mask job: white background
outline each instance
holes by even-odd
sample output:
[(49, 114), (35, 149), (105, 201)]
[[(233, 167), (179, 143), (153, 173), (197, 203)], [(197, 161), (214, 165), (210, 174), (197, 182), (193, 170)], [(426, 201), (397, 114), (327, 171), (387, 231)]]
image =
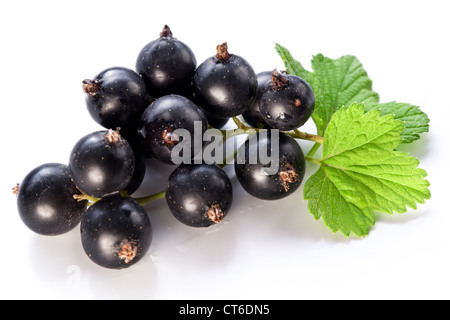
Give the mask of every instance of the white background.
[[(1, 185), (0, 235), (1, 239), (0, 299), (128, 299), (134, 298), (159, 299), (450, 299), (450, 221), (448, 188), (449, 172), (448, 158), (450, 65), (448, 1), (233, 1), (17, 1), (0, 2), (0, 85), (2, 160), (0, 181)], [(157, 37), (164, 24), (168, 24), (176, 37), (189, 45), (196, 54), (199, 63), (215, 53), (215, 46), (228, 40), (230, 52), (243, 56), (252, 64), (256, 72), (285, 68), (273, 48), (275, 42), (282, 44), (309, 69), (311, 57), (319, 52), (334, 59), (348, 53), (355, 55), (361, 60), (383, 102), (395, 100), (419, 105), (431, 118), (431, 130), (417, 142), (401, 149), (422, 160), (420, 166), (428, 171), (432, 199), (403, 215), (377, 215), (377, 223), (368, 237), (362, 239), (335, 234), (309, 214), (301, 190), (289, 198), (274, 203), (252, 199), (238, 184), (231, 165), (226, 168), (233, 182), (235, 199), (232, 210), (222, 225), (208, 229), (193, 229), (176, 222), (162, 199), (147, 206), (154, 229), (153, 243), (150, 252), (140, 263), (125, 271), (111, 271), (96, 266), (87, 258), (81, 246), (78, 228), (64, 236), (49, 238), (35, 235), (24, 226), (17, 213), (16, 200), (10, 189), (34, 168), (46, 162), (67, 163), (71, 149), (78, 139), (92, 131), (101, 129), (90, 117), (85, 106), (80, 82), (113, 65), (134, 68), (136, 57), (143, 46)], [(148, 178), (142, 194), (161, 190), (172, 168), (150, 161)], [(307, 152), (312, 143), (301, 141), (301, 145)], [(308, 163), (308, 177), (317, 168)], [(314, 132), (314, 126), (309, 122), (304, 130)]]

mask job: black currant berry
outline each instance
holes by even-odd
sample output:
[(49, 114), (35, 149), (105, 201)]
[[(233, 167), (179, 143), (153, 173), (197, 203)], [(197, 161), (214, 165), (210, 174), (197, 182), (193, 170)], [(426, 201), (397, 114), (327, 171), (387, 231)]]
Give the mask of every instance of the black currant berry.
[(132, 70), (121, 67), (114, 67), (103, 71), (92, 79), (83, 81), (83, 89), (86, 94), (86, 104), (91, 117), (99, 124), (107, 129), (121, 127), (122, 131), (130, 134), (137, 132), (138, 123), (143, 113), (150, 103), (145, 83), (139, 75)]
[(109, 130), (94, 132), (84, 137), (77, 142), (72, 151), (69, 163), (69, 170), (72, 178), (79, 189), (86, 194), (93, 197), (100, 198), (112, 193), (124, 190), (129, 185), (135, 170), (135, 160), (132, 148), (128, 142), (122, 137), (118, 131)]
[(192, 88), (191, 83), (193, 74), (196, 67), (197, 63), (194, 53), (186, 44), (174, 37), (169, 27), (166, 25), (161, 33), (159, 38), (146, 45), (141, 51), (137, 59), (136, 66), (136, 70), (143, 78), (146, 84), (150, 96), (157, 98), (170, 94), (177, 94), (192, 98)]
[[(147, 152), (153, 157), (166, 164), (174, 164), (172, 156), (172, 151), (178, 144), (183, 142), (184, 137), (176, 135), (175, 129), (184, 129), (189, 136), (188, 144), (185, 149), (189, 149), (190, 153), (186, 158), (193, 159), (196, 153), (201, 151), (201, 145), (198, 151), (195, 145), (194, 137), (195, 133), (202, 137), (208, 126), (206, 115), (199, 107), (190, 100), (185, 97), (178, 95), (168, 95), (158, 99), (149, 106), (144, 113), (140, 123), (139, 130), (145, 152)], [(176, 155), (185, 158), (185, 154), (178, 154)], [(182, 151), (187, 151), (182, 148)]]
[(27, 175), (16, 191), (17, 195), (18, 211), (21, 218), (27, 227), (38, 234), (51, 236), (60, 235), (68, 232), (75, 228), (80, 222), (87, 205), (87, 201), (77, 201), (75, 196), (81, 194), (71, 179), (67, 165), (51, 163), (43, 165), (36, 168)]
[[(235, 170), (237, 178), (244, 189), (251, 195), (257, 198), (265, 200), (275, 200), (283, 198), (295, 192), (300, 186), (303, 180), (305, 172), (305, 159), (302, 151), (296, 140), (279, 131), (279, 139), (272, 141), (273, 132), (267, 130), (267, 134), (259, 133), (252, 139), (248, 139), (238, 152), (238, 155), (235, 162)], [(273, 158), (271, 162), (263, 163), (261, 153), (264, 157)], [(278, 157), (274, 158), (274, 153), (277, 149), (279, 152)], [(278, 169), (273, 172), (268, 172), (269, 168)]]
[(167, 204), (175, 217), (181, 222), (192, 227), (207, 227), (221, 222), (227, 214), (232, 204), (233, 196), (232, 185), (230, 180), (226, 173), (217, 165), (199, 164), (191, 164), (189, 165), (181, 165), (173, 172), (169, 178), (165, 196)]
[(253, 102), (255, 98), (257, 87), (257, 81), (255, 72), (249, 63), (243, 58), (237, 55), (228, 53), (228, 47), (226, 42), (221, 45), (217, 46), (217, 55), (209, 58), (200, 65), (196, 70), (193, 79), (195, 102), (210, 116), (219, 119), (230, 118), (242, 114)]
[(273, 70), (272, 77), (272, 81), (266, 84), (260, 103), (260, 112), (265, 122), (272, 128), (287, 131), (296, 129), (305, 124), (312, 114), (314, 110), (315, 100), (314, 92), (307, 82), (298, 76), (283, 74)]
[(257, 74), (257, 80), (258, 84), (256, 97), (255, 100), (242, 115), (247, 124), (255, 128), (269, 128), (262, 116), (260, 110), (260, 105), (261, 97), (264, 92), (265, 85), (271, 80), (272, 75), (272, 71), (266, 71)]
[(149, 249), (152, 241), (152, 227), (148, 216), (144, 208), (133, 199), (117, 195), (99, 201), (94, 204), (86, 211), (81, 222), (81, 237), (84, 250), (90, 259), (97, 264), (103, 267), (111, 269), (122, 269), (130, 267), (140, 261)]

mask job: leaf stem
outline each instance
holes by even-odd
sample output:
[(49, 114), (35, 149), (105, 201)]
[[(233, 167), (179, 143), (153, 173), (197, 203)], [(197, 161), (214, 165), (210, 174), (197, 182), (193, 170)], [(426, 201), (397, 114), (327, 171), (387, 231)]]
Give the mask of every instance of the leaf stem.
[(320, 166), (322, 164), (320, 160), (313, 158), (309, 156), (305, 156), (305, 160), (309, 161)]
[(319, 148), (320, 148), (321, 144), (316, 142), (308, 153), (307, 156), (312, 157), (313, 157)]

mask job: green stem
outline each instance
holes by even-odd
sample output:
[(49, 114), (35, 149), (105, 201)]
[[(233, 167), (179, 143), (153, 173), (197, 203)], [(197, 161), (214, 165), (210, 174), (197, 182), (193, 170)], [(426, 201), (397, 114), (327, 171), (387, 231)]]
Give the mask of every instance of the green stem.
[(312, 157), (313, 157), (319, 148), (320, 148), (321, 144), (316, 142), (308, 153), (307, 156)]
[(243, 129), (244, 130), (249, 128), (236, 117), (234, 117), (232, 118), (235, 123), (239, 129)]
[(165, 191), (161, 191), (161, 192), (144, 197), (139, 198), (135, 198), (133, 199), (139, 203), (139, 204), (143, 206), (153, 201), (164, 198), (165, 196)]
[[(244, 134), (253, 134), (258, 133), (260, 129), (248, 127), (243, 123), (236, 117), (233, 117), (233, 121), (234, 121), (238, 128), (234, 130), (221, 130), (222, 133), (227, 139), (237, 135)], [(308, 140), (320, 145), (315, 147), (317, 150), (319, 146), (324, 143), (324, 138), (320, 136), (300, 131), (297, 129), (285, 133), (296, 139)]]
[(223, 141), (224, 143), (231, 138), (239, 135), (246, 134), (255, 134), (259, 132), (261, 130), (259, 129), (246, 127), (246, 128), (243, 129), (241, 128), (230, 130), (221, 130), (221, 132), (223, 136)]
[(324, 142), (324, 138), (320, 136), (304, 132), (302, 132), (297, 129), (295, 129), (294, 132), (295, 136), (293, 137), (295, 138), (312, 141), (316, 143), (317, 144), (323, 144)]
[(309, 161), (316, 164), (320, 166), (322, 164), (320, 160), (313, 158), (309, 156), (305, 156), (305, 160)]
[(80, 202), (85, 200), (88, 201), (88, 206), (90, 206), (100, 200), (102, 200), (98, 198), (92, 197), (82, 192), (81, 195), (77, 194), (73, 195), (73, 198), (78, 201)]

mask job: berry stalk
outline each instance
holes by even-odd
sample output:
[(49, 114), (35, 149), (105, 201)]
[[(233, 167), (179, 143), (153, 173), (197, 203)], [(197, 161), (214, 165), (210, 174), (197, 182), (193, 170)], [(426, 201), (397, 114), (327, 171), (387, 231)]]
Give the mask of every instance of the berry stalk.
[(79, 202), (84, 201), (88, 201), (87, 207), (88, 205), (88, 207), (94, 204), (100, 200), (102, 199), (98, 198), (92, 197), (84, 193), (80, 193), (82, 194), (75, 194), (74, 193), (73, 198)]
[(153, 201), (161, 199), (165, 197), (165, 190), (145, 197), (136, 198), (132, 198), (136, 201), (142, 206), (144, 206)]

